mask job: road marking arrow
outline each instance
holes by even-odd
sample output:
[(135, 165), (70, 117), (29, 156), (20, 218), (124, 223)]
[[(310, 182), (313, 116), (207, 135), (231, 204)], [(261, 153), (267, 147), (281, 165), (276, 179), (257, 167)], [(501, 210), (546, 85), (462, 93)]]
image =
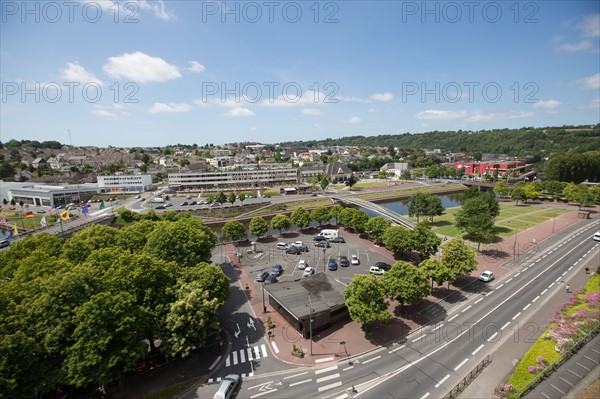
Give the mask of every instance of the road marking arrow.
[(254, 329), (256, 332), (256, 328), (254, 322), (252, 318), (249, 318), (249, 320), (247, 324), (248, 327)]
[(240, 330), (239, 324), (236, 323), (237, 327), (238, 327), (238, 331), (234, 333), (236, 340), (241, 332), (241, 328)]

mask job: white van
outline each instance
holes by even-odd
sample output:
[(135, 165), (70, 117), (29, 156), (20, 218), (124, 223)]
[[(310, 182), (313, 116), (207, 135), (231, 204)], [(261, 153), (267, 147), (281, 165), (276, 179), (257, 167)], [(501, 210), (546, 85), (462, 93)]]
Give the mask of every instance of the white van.
[(318, 235), (326, 238), (329, 240), (338, 237), (338, 234), (339, 230), (331, 229), (323, 229)]
[(152, 199), (152, 202), (155, 203), (164, 203), (165, 201), (165, 199), (161, 197), (156, 197)]
[(214, 395), (213, 399), (230, 399), (233, 395), (240, 382), (240, 376), (236, 374), (231, 374), (224, 377), (218, 390)]

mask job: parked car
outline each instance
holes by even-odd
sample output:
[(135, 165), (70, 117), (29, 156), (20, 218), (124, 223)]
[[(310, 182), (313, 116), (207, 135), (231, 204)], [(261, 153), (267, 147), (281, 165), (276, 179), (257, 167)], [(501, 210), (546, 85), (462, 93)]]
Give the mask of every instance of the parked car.
[(301, 246), (296, 245), (295, 247), (301, 252), (309, 252), (309, 247), (306, 245), (299, 245)]
[(10, 244), (9, 240), (5, 239), (4, 240), (0, 240), (0, 248), (8, 247)]
[(351, 264), (354, 265), (360, 265), (360, 260), (358, 256), (356, 255), (351, 255)]
[(318, 235), (314, 237), (313, 236), (313, 241), (318, 241), (316, 242), (323, 241), (327, 241), (327, 238), (323, 236)]
[(277, 264), (278, 265), (274, 265), (272, 270), (271, 275), (278, 277), (283, 273), (283, 269), (281, 265)]
[(350, 262), (347, 256), (342, 255), (340, 256), (339, 257), (339, 263), (341, 267), (348, 267), (350, 264)]
[(189, 205), (191, 206), (198, 205), (198, 202), (196, 201), (191, 201)]
[(297, 267), (302, 270), (308, 267), (308, 261), (302, 259), (298, 261)]
[(291, 245), (284, 251), (288, 254), (294, 254), (298, 255), (302, 252), (298, 247)]
[(330, 246), (329, 242), (326, 240), (322, 241), (319, 241), (315, 243), (315, 247), (329, 248)]
[(268, 271), (262, 270), (257, 274), (256, 279), (256, 281), (259, 282), (264, 282), (265, 280), (269, 275)]
[(376, 266), (371, 266), (368, 273), (376, 275), (381, 275), (385, 273), (386, 272), (382, 269)]
[(383, 262), (376, 262), (374, 266), (379, 268), (385, 271), (389, 271), (391, 269), (391, 265), (387, 263)]
[(328, 264), (328, 268), (330, 271), (334, 271), (338, 268), (336, 260), (332, 258), (330, 258)]
[(595, 233), (593, 237), (593, 240), (596, 241), (600, 241), (600, 231), (599, 231)]
[(158, 209), (158, 210), (162, 209), (166, 209), (166, 206), (164, 205), (159, 205), (155, 207), (154, 208), (154, 209)]
[(288, 248), (289, 246), (290, 245), (284, 242), (278, 242), (275, 247), (276, 247), (276, 249), (284, 250)]
[(164, 205), (166, 207), (172, 207), (173, 205), (173, 204), (169, 202)]
[(186, 201), (185, 201), (181, 203), (181, 206), (186, 206), (190, 204)]
[(292, 245), (298, 247), (303, 247), (304, 245), (303, 241), (295, 241), (295, 242), (290, 245)]
[(315, 269), (311, 267), (307, 267), (304, 269), (303, 276), (303, 277), (307, 277), (311, 275), (315, 274)]
[(339, 236), (337, 237), (335, 237), (330, 240), (331, 243), (345, 243), (345, 239), (343, 237)]
[(479, 280), (484, 282), (488, 282), (494, 279), (494, 275), (493, 272), (489, 271), (485, 271), (479, 276)]
[(270, 275), (264, 280), (264, 284), (270, 284), (275, 283), (279, 280), (277, 280), (277, 276), (271, 275)]

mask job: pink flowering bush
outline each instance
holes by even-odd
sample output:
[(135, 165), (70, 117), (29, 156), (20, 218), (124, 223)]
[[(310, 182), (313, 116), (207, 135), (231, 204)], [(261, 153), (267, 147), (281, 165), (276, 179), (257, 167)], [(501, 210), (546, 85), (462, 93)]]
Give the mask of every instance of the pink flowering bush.
[[(568, 301), (559, 306), (550, 320), (549, 336), (556, 344), (555, 349), (560, 353), (564, 355), (570, 347), (594, 328), (598, 324), (598, 320), (600, 316), (600, 292), (595, 292), (579, 298), (575, 294), (571, 294)], [(570, 312), (571, 309), (582, 305), (586, 306)]]

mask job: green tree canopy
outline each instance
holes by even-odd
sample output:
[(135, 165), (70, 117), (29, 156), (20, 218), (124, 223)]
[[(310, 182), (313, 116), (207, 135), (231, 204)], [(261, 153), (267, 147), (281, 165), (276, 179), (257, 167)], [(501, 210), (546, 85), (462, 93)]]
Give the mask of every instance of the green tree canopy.
[(442, 241), (436, 234), (432, 232), (429, 224), (425, 222), (420, 222), (411, 233), (412, 235), (412, 242), (413, 250), (418, 253), (421, 259), (425, 259), (436, 253)]
[(466, 245), (460, 237), (455, 237), (446, 243), (442, 248), (441, 262), (450, 272), (451, 279), (448, 282), (454, 282), (457, 277), (465, 275), (471, 272), (477, 268), (476, 251), (472, 248)]
[(352, 221), (357, 211), (357, 209), (351, 208), (343, 208), (339, 215), (339, 223), (344, 226), (347, 227), (352, 227)]
[(323, 206), (321, 206), (314, 208), (310, 213), (310, 218), (315, 221), (319, 223), (319, 225), (323, 225), (321, 224), (328, 222), (331, 217), (330, 212), (327, 208)]
[(416, 304), (429, 294), (429, 286), (427, 276), (421, 270), (406, 262), (400, 261), (392, 265), (391, 269), (382, 276), (381, 281), (388, 296), (395, 297), (402, 305), (407, 304)]
[(478, 197), (474, 197), (464, 203), (460, 210), (455, 214), (456, 222), (456, 226), (462, 231), (468, 233), (468, 238), (478, 243), (478, 250), (481, 243), (487, 242), (494, 237), (495, 231), (495, 221), (488, 202), (482, 195)]
[(364, 325), (376, 321), (387, 321), (391, 319), (391, 315), (388, 309), (388, 305), (385, 301), (385, 289), (375, 276), (371, 275), (356, 274), (344, 291), (344, 297), (351, 319)]
[(290, 216), (290, 219), (292, 223), (302, 229), (309, 226), (311, 222), (311, 214), (307, 210), (302, 207), (299, 207), (294, 210)]
[(288, 231), (291, 227), (291, 222), (290, 218), (286, 215), (282, 214), (278, 214), (271, 219), (271, 228), (276, 229), (280, 231), (280, 235), (283, 231)]
[(222, 237), (231, 241), (237, 241), (241, 240), (245, 238), (247, 234), (245, 226), (240, 222), (236, 220), (230, 220), (225, 223), (222, 228)]
[(431, 279), (431, 290), (433, 293), (433, 285), (434, 281), (440, 287), (444, 282), (452, 280), (453, 276), (450, 270), (444, 264), (439, 261), (435, 259), (426, 259), (420, 263), (419, 266), (425, 276)]
[(410, 252), (414, 248), (413, 237), (411, 231), (401, 226), (392, 226), (387, 229), (383, 235), (383, 240), (385, 244), (386, 248), (396, 253), (402, 252), (406, 253)]
[(358, 233), (362, 233), (366, 231), (366, 226), (370, 218), (368, 214), (364, 211), (360, 210), (356, 210), (352, 218), (351, 223), (352, 228)]
[(266, 221), (263, 217), (258, 216), (251, 219), (249, 226), (249, 229), (250, 233), (258, 238), (259, 238), (267, 233), (269, 229), (268, 223)]
[(385, 232), (391, 225), (391, 221), (380, 216), (375, 216), (377, 217), (370, 218), (365, 227), (368, 232), (370, 236), (374, 241), (376, 243), (381, 243)]

